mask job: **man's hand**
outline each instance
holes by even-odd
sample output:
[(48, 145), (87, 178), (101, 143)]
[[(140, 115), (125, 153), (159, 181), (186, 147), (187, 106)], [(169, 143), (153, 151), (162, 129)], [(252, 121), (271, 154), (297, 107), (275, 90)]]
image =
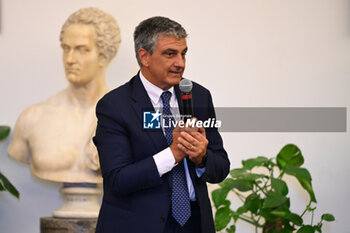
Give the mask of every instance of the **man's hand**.
[(190, 160), (197, 165), (201, 163), (203, 158), (207, 151), (208, 141), (206, 137), (205, 129), (202, 127), (197, 130), (192, 130), (195, 128), (185, 128), (185, 130), (180, 132), (180, 137), (177, 138), (178, 143), (177, 146), (180, 151), (188, 155)]
[(175, 162), (178, 163), (183, 160), (186, 156), (186, 152), (185, 154), (178, 146), (179, 143), (181, 143), (177, 140), (180, 138), (180, 134), (183, 129), (184, 128), (181, 128), (177, 125), (173, 130), (172, 134), (173, 136), (173, 141), (171, 145), (170, 144), (170, 148), (175, 159)]

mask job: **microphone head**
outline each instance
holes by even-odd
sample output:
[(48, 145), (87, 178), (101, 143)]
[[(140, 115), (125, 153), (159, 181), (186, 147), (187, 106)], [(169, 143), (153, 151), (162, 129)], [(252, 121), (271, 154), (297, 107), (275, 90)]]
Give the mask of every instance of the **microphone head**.
[(188, 93), (192, 91), (192, 87), (193, 87), (192, 81), (188, 80), (190, 79), (183, 78), (180, 82), (179, 87), (181, 91), (181, 92), (186, 93)]

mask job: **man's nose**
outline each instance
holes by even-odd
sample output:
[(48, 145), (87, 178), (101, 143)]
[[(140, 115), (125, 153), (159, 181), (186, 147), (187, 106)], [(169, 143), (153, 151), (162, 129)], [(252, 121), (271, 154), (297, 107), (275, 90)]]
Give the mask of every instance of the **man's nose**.
[(176, 59), (175, 62), (175, 66), (183, 68), (185, 67), (185, 58), (182, 54), (178, 54), (175, 59)]

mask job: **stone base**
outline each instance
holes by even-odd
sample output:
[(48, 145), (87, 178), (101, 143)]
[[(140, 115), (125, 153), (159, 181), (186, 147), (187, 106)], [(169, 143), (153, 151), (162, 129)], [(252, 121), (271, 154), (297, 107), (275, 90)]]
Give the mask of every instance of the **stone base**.
[(40, 233), (95, 233), (97, 218), (89, 218), (91, 219), (85, 218), (80, 219), (78, 218), (64, 218), (43, 217), (41, 218), (40, 219)]
[(69, 187), (65, 187), (61, 188), (61, 193), (63, 194), (64, 202), (62, 206), (53, 212), (53, 217), (64, 218), (97, 218), (99, 213), (100, 206), (98, 202), (98, 199), (102, 192), (100, 188), (96, 187), (82, 187), (72, 185), (74, 186)]

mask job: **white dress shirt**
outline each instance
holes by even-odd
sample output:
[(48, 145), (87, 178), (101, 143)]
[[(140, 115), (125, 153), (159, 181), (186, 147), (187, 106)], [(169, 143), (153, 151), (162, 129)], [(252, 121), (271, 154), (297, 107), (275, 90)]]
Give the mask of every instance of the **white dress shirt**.
[[(160, 176), (172, 170), (173, 167), (176, 166), (174, 157), (170, 148), (171, 147), (167, 147), (167, 148), (159, 152), (153, 156), (156, 165)], [(140, 70), (139, 75), (142, 83), (145, 88), (147, 93), (151, 100), (153, 107), (157, 110), (162, 111), (163, 104), (161, 99), (161, 95), (164, 91), (147, 80), (143, 75)], [(169, 102), (170, 104), (172, 114), (176, 121), (180, 120), (180, 116), (178, 104), (175, 92), (172, 86), (168, 91), (172, 94)], [(196, 200), (194, 188), (189, 172), (186, 158), (184, 160), (184, 166), (186, 175), (187, 185), (191, 202)], [(204, 172), (206, 168), (196, 168), (196, 173), (199, 178)], [(164, 130), (163, 128), (163, 133), (165, 133)]]

